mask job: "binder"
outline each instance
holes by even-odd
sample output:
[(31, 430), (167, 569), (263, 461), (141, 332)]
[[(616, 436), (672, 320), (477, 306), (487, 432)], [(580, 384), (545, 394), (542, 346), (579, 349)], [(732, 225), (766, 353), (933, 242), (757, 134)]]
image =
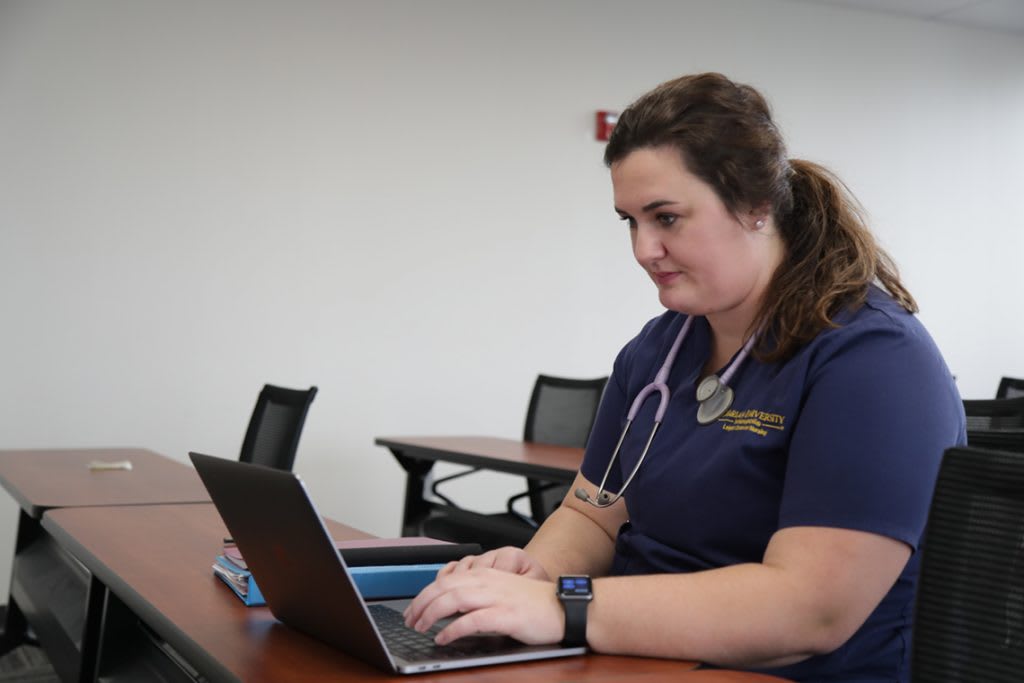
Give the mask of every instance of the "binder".
[[(338, 547), (360, 592), (365, 599), (383, 599), (412, 597), (434, 580), (437, 573), (448, 561), (459, 559), (468, 554), (477, 554), (482, 551), (478, 544), (457, 544), (424, 537), (405, 537), (397, 539), (371, 539), (337, 542)], [(232, 543), (226, 542), (222, 552), (216, 556), (212, 567), (214, 575), (225, 583), (246, 606), (262, 606), (265, 601), (241, 554)]]

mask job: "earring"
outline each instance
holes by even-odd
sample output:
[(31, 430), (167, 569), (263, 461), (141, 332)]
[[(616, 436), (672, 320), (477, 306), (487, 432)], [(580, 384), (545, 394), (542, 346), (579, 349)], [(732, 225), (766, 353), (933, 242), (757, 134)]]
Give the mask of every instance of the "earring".
[(758, 219), (755, 223), (755, 228), (759, 229), (763, 229), (765, 226), (765, 220), (763, 219)]

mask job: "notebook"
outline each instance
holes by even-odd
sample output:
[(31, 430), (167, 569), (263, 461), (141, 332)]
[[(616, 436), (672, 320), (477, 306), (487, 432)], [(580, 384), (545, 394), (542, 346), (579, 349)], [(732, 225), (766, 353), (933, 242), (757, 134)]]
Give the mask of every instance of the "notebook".
[(382, 670), (404, 674), (453, 669), (583, 654), (586, 648), (557, 645), (531, 646), (503, 636), (471, 636), (441, 647), (433, 644), (433, 635), (445, 625), (441, 622), (425, 635), (404, 626), (403, 611), (410, 600), (366, 601), (360, 594), (345, 563), (299, 477), (292, 472), (196, 453), (188, 454), (258, 585), (273, 615), (283, 623), (327, 643), (348, 654)]

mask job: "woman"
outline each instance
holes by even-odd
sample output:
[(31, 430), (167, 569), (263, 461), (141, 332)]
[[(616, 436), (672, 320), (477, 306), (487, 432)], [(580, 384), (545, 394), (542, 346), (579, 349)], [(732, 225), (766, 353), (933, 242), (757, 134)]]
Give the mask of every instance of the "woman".
[[(606, 149), (617, 212), (629, 229), (635, 258), (653, 280), (666, 313), (649, 322), (617, 357), (574, 490), (524, 550), (505, 548), (449, 565), (407, 610), (407, 623), (423, 631), (441, 617), (463, 613), (436, 637), (441, 644), (472, 633), (497, 631), (531, 643), (583, 639), (594, 651), (698, 660), (721, 666), (766, 670), (797, 681), (906, 681), (920, 541), (943, 449), (965, 441), (963, 408), (950, 373), (927, 332), (913, 315), (917, 307), (886, 254), (876, 244), (844, 187), (822, 167), (788, 158), (766, 102), (759, 92), (714, 73), (671, 80), (640, 98), (621, 115)], [(610, 467), (632, 400), (652, 381), (689, 322), (666, 382), (671, 395), (662, 423), (632, 481), (658, 410), (658, 392), (644, 402)], [(560, 602), (551, 582), (567, 573), (594, 577), (589, 603)], [(701, 381), (717, 375), (729, 386), (718, 391)]]

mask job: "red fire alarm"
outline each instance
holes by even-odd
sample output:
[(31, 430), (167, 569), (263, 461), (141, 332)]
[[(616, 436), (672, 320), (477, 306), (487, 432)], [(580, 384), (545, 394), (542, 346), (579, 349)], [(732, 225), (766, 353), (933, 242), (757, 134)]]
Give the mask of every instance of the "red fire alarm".
[(609, 111), (596, 111), (596, 140), (601, 141), (607, 141), (618, 119), (618, 113)]

